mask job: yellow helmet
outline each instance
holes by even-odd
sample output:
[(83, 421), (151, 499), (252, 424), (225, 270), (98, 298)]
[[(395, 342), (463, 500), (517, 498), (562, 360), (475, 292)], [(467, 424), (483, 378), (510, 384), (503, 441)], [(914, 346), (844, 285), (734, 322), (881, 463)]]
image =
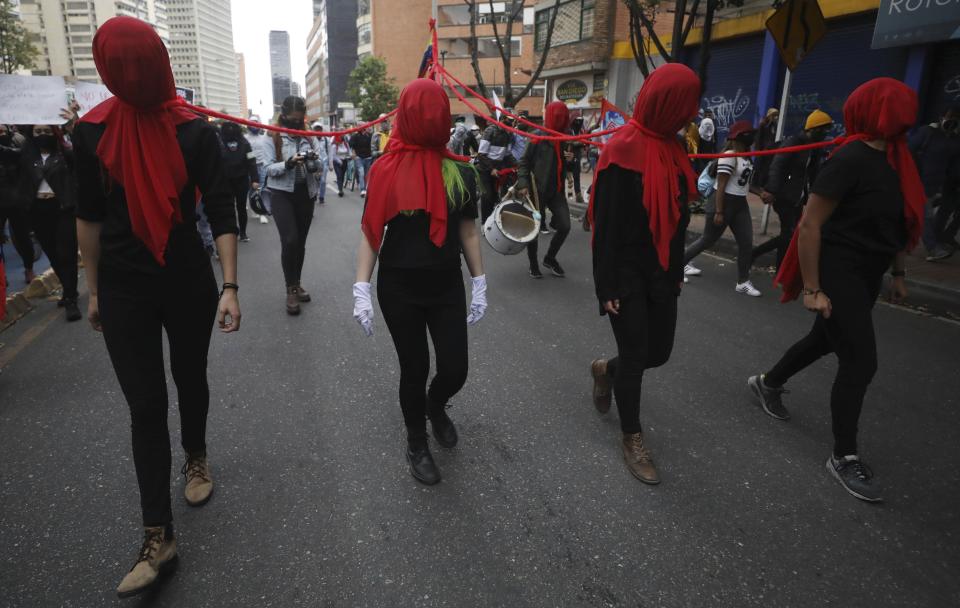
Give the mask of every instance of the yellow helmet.
[(827, 113), (818, 109), (809, 114), (806, 120), (804, 128), (806, 130), (810, 130), (819, 127), (831, 125), (833, 121)]

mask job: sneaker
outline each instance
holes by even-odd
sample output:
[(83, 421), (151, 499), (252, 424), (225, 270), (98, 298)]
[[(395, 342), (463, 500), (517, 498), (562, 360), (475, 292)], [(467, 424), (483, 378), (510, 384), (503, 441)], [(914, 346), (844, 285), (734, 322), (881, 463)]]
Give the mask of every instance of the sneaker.
[(703, 271), (699, 269), (691, 264), (686, 264), (684, 268), (684, 276), (701, 276)]
[(562, 278), (565, 277), (565, 273), (563, 269), (560, 265), (555, 259), (551, 259), (545, 258), (543, 264), (554, 276)]
[(121, 598), (130, 597), (141, 593), (155, 586), (159, 581), (160, 575), (175, 565), (177, 557), (177, 548), (172, 525), (165, 526), (144, 528), (144, 540), (137, 561), (131, 569), (122, 580), (117, 589), (117, 595)]
[(944, 247), (939, 245), (931, 251), (930, 251), (928, 256), (925, 258), (927, 262), (934, 262), (944, 260), (950, 258), (954, 254), (954, 250), (952, 248)]
[(262, 214), (259, 218), (260, 225), (261, 224), (269, 224), (269, 220), (267, 216), (263, 215)]
[(366, 190), (361, 190), (360, 196), (362, 197), (360, 198), (365, 198), (366, 196)]
[(735, 292), (743, 294), (753, 297), (759, 297), (762, 295), (761, 292), (754, 287), (751, 281), (749, 280), (743, 283), (738, 283), (735, 288)]
[(441, 479), (441, 475), (435, 463), (431, 454), (425, 437), (419, 438), (409, 439), (406, 451), (406, 458), (409, 464), (411, 475), (417, 480), (426, 485), (436, 485)]
[(790, 416), (789, 412), (782, 403), (782, 395), (789, 392), (789, 391), (782, 387), (769, 387), (764, 382), (764, 375), (752, 376), (748, 379), (748, 385), (759, 400), (761, 406), (766, 413), (777, 420), (789, 420)]
[(189, 507), (201, 507), (211, 499), (214, 485), (210, 474), (208, 462), (205, 454), (192, 455), (188, 454), (187, 459), (181, 470), (186, 478), (186, 484), (184, 490), (184, 495)]
[(529, 271), (530, 276), (535, 279), (542, 279), (544, 276), (541, 271), (539, 267), (531, 267)]
[(344, 193), (342, 189), (338, 191), (338, 197), (343, 197), (344, 195)]
[(245, 234), (241, 234), (239, 237), (239, 241), (242, 242), (250, 242), (250, 238)]
[(622, 437), (622, 448), (625, 464), (633, 476), (642, 482), (651, 485), (659, 484), (660, 480), (649, 449), (645, 445), (642, 433), (624, 433)]
[(543, 228), (540, 230), (540, 234), (547, 235), (551, 234), (551, 231), (547, 228)]
[(870, 468), (860, 460), (857, 455), (848, 455), (838, 459), (831, 454), (826, 463), (826, 467), (833, 477), (837, 479), (847, 492), (859, 499), (868, 502), (883, 502), (878, 490), (873, 484), (873, 474)]
[(81, 320), (82, 316), (81, 312), (79, 309), (78, 303), (76, 299), (72, 299), (68, 300), (64, 300), (64, 304), (66, 320), (68, 322), (75, 322)]

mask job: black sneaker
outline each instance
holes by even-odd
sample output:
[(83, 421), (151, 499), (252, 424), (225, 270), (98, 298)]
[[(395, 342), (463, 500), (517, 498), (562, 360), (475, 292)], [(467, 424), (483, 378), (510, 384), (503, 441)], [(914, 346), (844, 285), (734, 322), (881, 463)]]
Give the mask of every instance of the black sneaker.
[(565, 275), (564, 271), (558, 262), (554, 259), (544, 258), (543, 264), (547, 269), (551, 271), (554, 276), (563, 278)]
[(529, 271), (530, 276), (535, 279), (542, 279), (544, 276), (541, 271), (539, 267), (531, 267)]
[(439, 471), (435, 464), (429, 449), (426, 438), (409, 440), (406, 452), (406, 458), (410, 466), (410, 472), (415, 479), (427, 485), (434, 485), (442, 479)]
[(788, 391), (782, 387), (775, 388), (767, 386), (763, 380), (763, 375), (758, 376), (751, 376), (748, 380), (748, 385), (759, 400), (760, 404), (765, 412), (772, 417), (779, 420), (787, 420), (791, 417), (789, 413), (782, 402), (782, 395)]
[(873, 484), (873, 474), (870, 468), (855, 455), (849, 455), (838, 459), (831, 455), (826, 462), (826, 468), (840, 483), (848, 493), (861, 500), (874, 503), (883, 501), (878, 490)]
[(79, 309), (77, 299), (64, 300), (64, 306), (66, 313), (66, 320), (69, 322), (81, 321), (82, 315)]
[(455, 448), (458, 442), (458, 434), (455, 426), (443, 407), (438, 413), (432, 413), (429, 417), (435, 439), (440, 446), (446, 448)]

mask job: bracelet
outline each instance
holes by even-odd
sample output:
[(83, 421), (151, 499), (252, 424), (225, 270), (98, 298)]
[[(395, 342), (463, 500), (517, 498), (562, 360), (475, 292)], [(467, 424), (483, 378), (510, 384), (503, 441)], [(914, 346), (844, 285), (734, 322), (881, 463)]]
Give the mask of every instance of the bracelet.
[(222, 284), (222, 288), (220, 292), (220, 296), (222, 297), (224, 293), (227, 289), (232, 289), (238, 292), (239, 290), (239, 285), (232, 283), (226, 282)]
[(818, 289), (814, 290), (805, 288), (800, 292), (805, 296), (814, 296), (818, 294), (823, 293), (823, 289)]
[(907, 273), (903, 270), (894, 270), (889, 274), (894, 277), (905, 277)]

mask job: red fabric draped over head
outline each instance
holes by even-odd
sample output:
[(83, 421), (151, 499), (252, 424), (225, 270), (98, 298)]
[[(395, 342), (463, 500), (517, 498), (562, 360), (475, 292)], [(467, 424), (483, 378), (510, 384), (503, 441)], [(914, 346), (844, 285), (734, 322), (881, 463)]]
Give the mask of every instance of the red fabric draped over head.
[[(885, 77), (870, 80), (853, 91), (844, 105), (844, 118), (847, 138), (843, 145), (860, 140), (885, 140), (887, 144), (887, 160), (899, 177), (901, 192), (904, 198), (904, 214), (908, 237), (907, 250), (913, 250), (922, 235), (926, 197), (919, 173), (908, 147), (906, 134), (916, 121), (919, 103), (917, 93), (900, 81)], [(797, 298), (803, 287), (799, 263), (798, 246), (799, 231), (796, 231), (774, 284), (784, 287), (781, 301), (787, 302)]]
[[(548, 104), (545, 109), (545, 115), (544, 126), (548, 129), (561, 133), (566, 133), (570, 123), (570, 117), (569, 110), (565, 103), (560, 101), (555, 101)], [(563, 192), (563, 158), (561, 150), (561, 143), (553, 140), (552, 144), (554, 148), (557, 161), (557, 182), (558, 192)]]
[(449, 99), (443, 88), (431, 79), (416, 79), (404, 87), (399, 99), (398, 110), (387, 150), (372, 166), (367, 184), (367, 200), (361, 224), (362, 230), (372, 248), (377, 252), (381, 245), (385, 225), (401, 211), (423, 210), (430, 218), (429, 239), (439, 248), (446, 242), (448, 206), (441, 165), (444, 157), (466, 162), (468, 158), (452, 154), (446, 146), (450, 136), (451, 117)]
[[(683, 148), (677, 138), (677, 132), (688, 124), (698, 111), (701, 86), (700, 80), (692, 70), (684, 65), (671, 63), (658, 68), (645, 80), (638, 95), (632, 119), (614, 135), (603, 149), (597, 166), (595, 183), (601, 172), (612, 164), (643, 175), (643, 204), (649, 217), (651, 233), (661, 267), (669, 267), (670, 243), (677, 230), (681, 213), (680, 206), (687, 201), (679, 201), (681, 179), (686, 180), (687, 195), (695, 194), (697, 177)], [(595, 187), (591, 193), (589, 213), (592, 223), (596, 192)]]
[(180, 193), (188, 179), (185, 163), (176, 138), (176, 125), (198, 118), (185, 108), (177, 106), (174, 80), (166, 48), (152, 27), (142, 21), (128, 17), (114, 17), (105, 22), (94, 37), (93, 54), (100, 77), (114, 96), (95, 107), (83, 117), (81, 121), (106, 125), (97, 149), (97, 155), (111, 177), (124, 187), (133, 233), (143, 242), (160, 265), (165, 265), (164, 252), (173, 222), (181, 222)]

